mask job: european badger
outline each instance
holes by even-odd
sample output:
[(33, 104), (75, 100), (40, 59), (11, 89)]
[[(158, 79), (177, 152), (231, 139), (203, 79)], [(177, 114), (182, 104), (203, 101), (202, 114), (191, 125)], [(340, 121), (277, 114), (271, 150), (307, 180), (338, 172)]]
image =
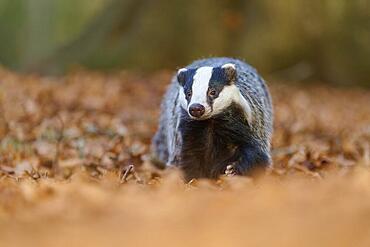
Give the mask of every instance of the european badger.
[(204, 177), (209, 178), (215, 178), (223, 173), (241, 175), (245, 174), (253, 168), (271, 165), (270, 148), (270, 142), (272, 131), (273, 114), (270, 95), (264, 82), (255, 69), (240, 60), (229, 58), (211, 58), (196, 61), (186, 67), (179, 70), (176, 76), (174, 76), (162, 103), (159, 127), (153, 139), (153, 149), (156, 160), (168, 165), (178, 166), (182, 168), (187, 179)]

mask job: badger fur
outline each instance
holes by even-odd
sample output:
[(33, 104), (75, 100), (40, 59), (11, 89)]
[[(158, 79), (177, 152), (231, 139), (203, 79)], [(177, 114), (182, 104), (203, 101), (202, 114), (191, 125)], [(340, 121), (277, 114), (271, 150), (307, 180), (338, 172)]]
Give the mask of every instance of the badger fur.
[(215, 178), (224, 173), (243, 175), (253, 168), (271, 165), (270, 148), (270, 143), (272, 132), (273, 115), (270, 95), (264, 82), (255, 69), (240, 60), (229, 58), (211, 58), (196, 61), (184, 68), (180, 69), (172, 81), (164, 97), (161, 107), (161, 115), (158, 129), (153, 139), (152, 148), (156, 159), (168, 166), (178, 166), (183, 170), (187, 179), (196, 178)]

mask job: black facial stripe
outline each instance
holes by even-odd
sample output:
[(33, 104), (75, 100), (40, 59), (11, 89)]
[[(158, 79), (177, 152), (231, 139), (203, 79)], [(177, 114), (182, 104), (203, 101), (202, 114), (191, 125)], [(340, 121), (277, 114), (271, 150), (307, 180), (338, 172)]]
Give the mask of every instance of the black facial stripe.
[[(213, 108), (213, 103), (215, 99), (219, 96), (219, 94), (228, 83), (222, 68), (218, 67), (212, 69), (212, 75), (209, 82), (209, 86), (207, 94), (207, 103), (211, 106), (209, 107)], [(215, 90), (216, 92), (217, 93), (213, 96), (210, 96), (209, 94), (210, 90)]]
[(190, 91), (192, 94), (192, 87), (194, 80), (194, 76), (196, 72), (196, 69), (189, 69), (183, 73), (185, 73), (185, 82), (183, 88), (185, 96), (186, 99), (188, 103), (189, 103), (191, 99), (191, 95), (189, 98), (187, 95)]
[(213, 67), (212, 74), (210, 81), (210, 82), (219, 83), (226, 83), (226, 81), (227, 81), (222, 68), (218, 67), (214, 68)]

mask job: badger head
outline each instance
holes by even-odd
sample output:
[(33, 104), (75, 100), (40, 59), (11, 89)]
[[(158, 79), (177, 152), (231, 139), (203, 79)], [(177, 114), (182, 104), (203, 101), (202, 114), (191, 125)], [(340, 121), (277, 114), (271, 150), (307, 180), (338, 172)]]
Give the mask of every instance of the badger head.
[(177, 71), (177, 79), (181, 87), (180, 90), (179, 98), (182, 108), (187, 111), (188, 115), (193, 119), (200, 120), (208, 119), (215, 115), (220, 113), (233, 102), (240, 105), (244, 111), (248, 120), (250, 120), (251, 110), (247, 101), (241, 94), (235, 83), (237, 79), (237, 71), (235, 65), (230, 63), (227, 63), (220, 67), (210, 67), (206, 66), (195, 69), (191, 69), (183, 68)]

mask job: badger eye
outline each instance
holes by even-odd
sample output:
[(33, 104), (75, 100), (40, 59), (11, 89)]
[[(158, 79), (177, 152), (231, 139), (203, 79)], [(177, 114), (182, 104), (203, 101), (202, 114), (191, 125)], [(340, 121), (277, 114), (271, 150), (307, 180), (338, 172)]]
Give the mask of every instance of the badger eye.
[(192, 96), (192, 92), (190, 91), (189, 90), (186, 94), (187, 98), (190, 98)]
[(215, 96), (216, 94), (216, 90), (214, 89), (209, 90), (209, 94), (208, 92), (209, 96)]

